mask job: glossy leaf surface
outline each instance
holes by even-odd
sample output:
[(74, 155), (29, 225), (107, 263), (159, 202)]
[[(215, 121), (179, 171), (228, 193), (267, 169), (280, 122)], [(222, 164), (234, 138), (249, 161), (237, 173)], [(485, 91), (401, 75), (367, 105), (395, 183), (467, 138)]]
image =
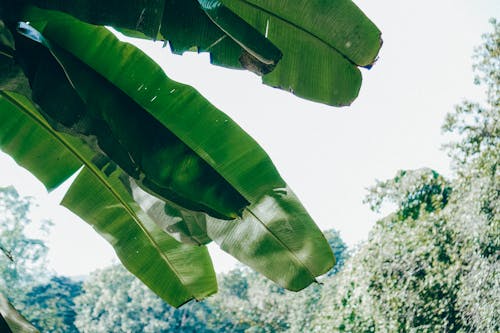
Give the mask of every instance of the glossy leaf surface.
[(121, 42), (106, 29), (86, 24), (64, 15), (52, 12), (34, 10), (27, 13), (27, 18), (35, 25), (39, 24), (43, 28), (42, 32), (44, 36), (76, 57), (119, 88), (183, 142), (222, 176), (249, 202), (257, 201), (268, 192), (286, 186), (268, 156), (257, 143), (226, 115), (212, 105), (193, 88), (169, 79), (157, 64), (141, 51), (129, 44)]
[(304, 288), (314, 281), (316, 277), (325, 273), (334, 265), (335, 261), (331, 250), (323, 235), (290, 189), (284, 189), (275, 191), (258, 202), (245, 209), (242, 217), (232, 221), (219, 220), (202, 213), (189, 211), (162, 201), (145, 193), (138, 187), (131, 184), (132, 193), (137, 202), (162, 229), (177, 236), (185, 241), (196, 243), (205, 238), (212, 239), (225, 251), (252, 268), (287, 289), (296, 291)]
[[(164, 39), (170, 42), (172, 51), (179, 54), (187, 51), (210, 52), (212, 63), (231, 68), (246, 68), (261, 75), (265, 84), (292, 92), (300, 97), (335, 106), (349, 105), (357, 96), (361, 85), (361, 74), (358, 67), (372, 67), (382, 43), (379, 30), (351, 0), (326, 1), (314, 0), (145, 0), (133, 5), (128, 2), (118, 4), (114, 1), (102, 2), (35, 0), (27, 2), (40, 4), (47, 8), (62, 9), (88, 22), (109, 24), (128, 35)], [(280, 65), (273, 69), (278, 60)]]
[[(18, 58), (23, 64), (32, 84), (34, 101), (39, 103), (56, 128), (63, 126), (65, 131), (73, 135), (84, 136), (87, 141), (95, 146), (95, 150), (104, 153), (135, 179), (148, 191), (193, 210), (201, 210), (221, 218), (233, 218), (239, 215), (248, 202), (235, 190), (209, 165), (153, 117), (119, 89), (73, 56), (50, 43), (34, 29), (27, 25), (22, 25), (22, 33), (28, 38), (18, 37)], [(47, 47), (37, 45), (38, 40)]]

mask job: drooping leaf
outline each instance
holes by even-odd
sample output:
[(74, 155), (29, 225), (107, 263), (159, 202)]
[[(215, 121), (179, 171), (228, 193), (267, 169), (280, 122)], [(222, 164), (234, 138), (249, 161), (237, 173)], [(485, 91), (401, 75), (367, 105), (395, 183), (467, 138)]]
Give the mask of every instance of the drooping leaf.
[(285, 184), (267, 155), (257, 143), (226, 115), (217, 109), (191, 87), (169, 79), (157, 64), (141, 51), (129, 44), (121, 42), (106, 29), (86, 24), (64, 14), (33, 9), (26, 13), (26, 18), (35, 26), (42, 25), (42, 34), (52, 42), (67, 51), (90, 67), (120, 89), (142, 108), (147, 111), (221, 175), (249, 202), (257, 201), (264, 195), (275, 188), (283, 188)]
[[(138, 22), (160, 22), (161, 26), (152, 29), (148, 37), (168, 40), (173, 51), (178, 54), (187, 51), (210, 52), (212, 63), (231, 68), (246, 68), (262, 75), (265, 84), (292, 92), (298, 96), (315, 101), (336, 106), (348, 105), (357, 97), (361, 84), (361, 74), (358, 67), (372, 67), (381, 45), (380, 31), (351, 0), (326, 1), (312, 0), (185, 0), (143, 1), (137, 5), (117, 5), (115, 1), (107, 2), (59, 1), (49, 0), (34, 0), (26, 2), (41, 4), (47, 8), (64, 10), (88, 22), (110, 24), (128, 35), (137, 37), (146, 31)], [(268, 52), (271, 56), (274, 64), (281, 58), (274, 55), (284, 54), (277, 68), (273, 70), (274, 65), (268, 67), (266, 57), (260, 57)], [(281, 53), (275, 53), (276, 47)], [(155, 35), (158, 28), (160, 33)]]
[[(305, 287), (319, 275), (325, 272), (333, 265), (334, 259), (328, 244), (317, 227), (289, 189), (283, 194), (278, 193), (286, 186), (267, 156), (240, 128), (188, 87), (169, 80), (152, 61), (135, 48), (118, 41), (107, 31), (67, 18), (63, 20), (53, 18), (40, 25), (45, 36), (76, 56), (125, 92), (146, 110), (152, 114), (209, 163), (251, 203), (250, 208), (244, 212), (244, 217), (231, 227), (215, 219), (209, 219), (205, 226), (193, 217), (194, 212), (188, 212), (188, 218), (182, 217), (187, 226), (206, 227), (209, 238), (216, 240), (226, 251), (290, 289), (297, 290)], [(159, 206), (152, 210), (150, 204), (145, 210), (160, 212), (162, 216), (153, 219), (166, 231), (171, 224), (164, 218), (172, 213), (172, 207)], [(82, 45), (80, 41), (93, 40), (92, 44)], [(68, 35), (60, 32), (72, 30), (72, 34)], [(191, 238), (194, 243), (205, 243), (199, 240)], [(187, 235), (195, 229), (187, 227)], [(38, 24), (36, 20), (30, 20), (34, 25)], [(115, 61), (125, 58), (123, 62)]]
[(5, 333), (39, 333), (39, 331), (29, 322), (12, 306), (4, 295), (0, 294), (0, 332)]
[[(248, 202), (235, 190), (209, 165), (160, 123), (125, 94), (86, 65), (60, 48), (53, 46), (37, 31), (25, 23), (22, 27), (22, 33), (30, 39), (17, 38), (17, 57), (23, 64), (33, 86), (33, 98), (42, 108), (56, 128), (64, 126), (64, 130), (74, 135), (84, 136), (89, 143), (95, 143), (96, 149), (109, 157), (130, 175), (136, 179), (143, 188), (165, 199), (170, 200), (190, 209), (204, 211), (221, 218), (233, 218), (239, 215)], [(39, 42), (51, 50), (51, 54), (45, 47), (39, 47), (34, 41)], [(64, 101), (58, 97), (62, 93)]]
[(217, 285), (211, 260), (206, 247), (183, 244), (178, 242), (159, 228), (142, 212), (121, 182), (119, 178), (121, 171), (117, 170), (108, 177), (106, 182), (101, 181), (88, 169), (84, 169), (72, 185), (61, 203), (92, 225), (114, 248), (125, 267), (140, 279), (158, 295), (172, 305), (177, 307), (194, 298), (200, 300), (216, 292)]
[(222, 249), (249, 266), (287, 289), (297, 291), (302, 289), (315, 281), (315, 277), (322, 275), (332, 268), (335, 263), (335, 259), (326, 239), (295, 195), (288, 187), (284, 189), (277, 189), (245, 209), (243, 216), (231, 224), (209, 217), (206, 225), (208, 236), (218, 244)]
[(291, 91), (296, 95), (319, 102), (334, 105), (348, 105), (354, 100), (358, 93), (361, 83), (361, 75), (357, 66), (370, 66), (374, 62), (381, 44), (380, 32), (375, 26), (351, 0), (328, 1), (290, 0), (221, 0), (227, 7), (263, 34), (283, 52), (283, 58), (275, 69), (263, 77), (263, 82), (269, 85)]
[(54, 130), (41, 115), (34, 104), (25, 97), (16, 93), (0, 91), (0, 148), (10, 154), (23, 166), (27, 168), (50, 188), (62, 182), (84, 164), (85, 167), (70, 189), (64, 200), (65, 205), (85, 219), (112, 244), (125, 266), (137, 276), (156, 293), (172, 305), (178, 306), (193, 298), (200, 299), (217, 291), (215, 275), (206, 248), (181, 244), (155, 226), (137, 206), (121, 182), (117, 179), (119, 171), (112, 172), (105, 164), (102, 168), (109, 176), (94, 165), (95, 153), (78, 139)]

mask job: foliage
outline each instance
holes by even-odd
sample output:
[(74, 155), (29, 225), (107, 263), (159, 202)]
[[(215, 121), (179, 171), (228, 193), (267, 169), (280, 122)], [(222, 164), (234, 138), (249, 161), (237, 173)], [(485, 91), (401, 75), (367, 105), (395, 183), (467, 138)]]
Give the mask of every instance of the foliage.
[[(41, 239), (34, 238), (28, 235), (28, 229), (36, 226), (30, 219), (30, 210), (33, 205), (31, 198), (20, 196), (13, 187), (7, 187), (5, 188), (0, 188), (0, 244), (2, 252), (0, 254), (0, 293), (7, 295), (16, 306), (23, 299), (26, 292), (30, 287), (43, 280), (48, 275), (45, 269), (46, 261), (47, 247)], [(50, 221), (43, 221), (36, 227), (43, 233), (50, 225)]]
[(66, 277), (58, 276), (53, 276), (48, 283), (41, 284), (33, 287), (26, 295), (24, 302), (20, 308), (30, 322), (42, 332), (65, 333), (78, 333), (74, 323), (76, 315), (74, 302), (74, 298), (78, 296), (82, 293), (82, 283), (74, 281)]
[(377, 222), (368, 239), (349, 260), (344, 270), (327, 284), (320, 303), (321, 312), (313, 324), (316, 331), (363, 332), (497, 332), (500, 328), (500, 303), (498, 297), (500, 289), (499, 243), (500, 237), (499, 220), (499, 177), (498, 172), (500, 144), (498, 121), (500, 115), (499, 100), (500, 29), (497, 22), (493, 20), (494, 32), (485, 36), (485, 43), (476, 53), (477, 82), (487, 85), (487, 105), (465, 102), (457, 107), (454, 113), (447, 116), (444, 129), (455, 134), (458, 140), (447, 145), (457, 177), (449, 181), (430, 169), (399, 172), (394, 179), (376, 183), (365, 200), (376, 210), (386, 200), (397, 206), (395, 212)]
[[(299, 293), (286, 291), (259, 274), (243, 267), (238, 268), (219, 276), (220, 292), (201, 302), (190, 303), (179, 309), (174, 309), (166, 304), (120, 266), (117, 265), (97, 272), (84, 282), (84, 293), (76, 299), (78, 313), (76, 323), (81, 332), (166, 332), (283, 332), (296, 333), (310, 330), (311, 319), (318, 309), (317, 304), (320, 297), (322, 286), (316, 283)], [(338, 232), (331, 230), (325, 232), (328, 238), (329, 243), (334, 245), (335, 252), (338, 258), (346, 258), (345, 244), (340, 238)], [(344, 260), (338, 262), (331, 274), (339, 270)], [(330, 278), (327, 274), (321, 281), (325, 281)], [(113, 281), (112, 286), (108, 281)]]
[(87, 221), (112, 244), (125, 267), (170, 304), (179, 306), (192, 299), (199, 300), (217, 291), (215, 275), (205, 244), (213, 240), (224, 250), (288, 290), (304, 289), (333, 266), (334, 258), (324, 237), (297, 198), (281, 177), (265, 152), (236, 124), (192, 88), (169, 79), (157, 64), (133, 46), (119, 41), (103, 25), (109, 25), (131, 36), (169, 41), (174, 52), (181, 53), (193, 48), (210, 52), (214, 63), (229, 67), (245, 68), (261, 74), (265, 83), (288, 90), (309, 99), (333, 105), (347, 105), (357, 96), (361, 82), (359, 67), (371, 67), (381, 46), (380, 31), (350, 0), (332, 2), (286, 1), (279, 5), (258, 0), (246, 2), (188, 0), (184, 1), (108, 2), (68, 2), (36, 0), (0, 0), (0, 147), (39, 178), (50, 191), (83, 167), (63, 201), (64, 205)]
[(192, 302), (179, 309), (173, 308), (152, 292), (119, 264), (114, 266), (98, 271), (85, 281), (83, 287), (84, 293), (75, 299), (77, 314), (75, 324), (80, 332), (93, 332), (98, 333), (117, 332), (184, 332), (188, 333), (201, 332), (214, 332), (209, 327), (211, 321), (224, 322), (223, 315), (220, 319), (221, 314), (214, 315), (205, 302)]

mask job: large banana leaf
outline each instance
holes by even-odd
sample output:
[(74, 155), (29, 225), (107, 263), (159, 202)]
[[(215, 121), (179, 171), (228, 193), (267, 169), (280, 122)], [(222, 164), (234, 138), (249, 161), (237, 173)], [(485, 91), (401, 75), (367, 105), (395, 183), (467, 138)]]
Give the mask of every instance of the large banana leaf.
[[(49, 8), (63, 10), (89, 22), (109, 24), (130, 35), (138, 35), (133, 31), (141, 31), (153, 38), (158, 37), (170, 41), (172, 50), (177, 53), (192, 50), (211, 52), (212, 63), (228, 67), (243, 67), (263, 75), (263, 83), (290, 91), (303, 98), (336, 106), (349, 104), (357, 97), (361, 84), (361, 74), (357, 66), (370, 67), (374, 62), (381, 45), (380, 31), (351, 0), (322, 1), (318, 0), (175, 0), (130, 2), (68, 1), (42, 0), (27, 1)], [(282, 53), (283, 58), (277, 67), (273, 70)]]
[(84, 169), (72, 185), (61, 203), (92, 225), (115, 249), (124, 266), (141, 280), (157, 294), (173, 306), (179, 306), (194, 298), (200, 300), (218, 290), (211, 261), (206, 246), (196, 246), (180, 243), (164, 232), (143, 213), (119, 180), (120, 170), (113, 172), (107, 179), (106, 183), (97, 178), (89, 169)]
[(213, 168), (223, 177), (249, 202), (258, 201), (262, 196), (276, 188), (282, 188), (286, 186), (270, 159), (260, 146), (233, 121), (226, 115), (212, 105), (193, 88), (169, 79), (157, 64), (141, 51), (130, 44), (121, 42), (105, 28), (89, 25), (64, 14), (33, 9), (26, 12), (25, 17), (32, 25), (40, 27), (41, 32), (47, 39), (73, 55), (123, 91), (141, 107), (148, 112)]
[[(206, 225), (197, 226), (207, 230), (208, 237), (215, 240), (228, 252), (289, 289), (297, 290), (305, 287), (319, 275), (327, 271), (334, 263), (333, 255), (326, 241), (317, 227), (289, 189), (276, 171), (269, 158), (255, 142), (231, 120), (208, 103), (191, 88), (169, 80), (156, 64), (135, 48), (119, 41), (105, 29), (88, 25), (61, 14), (33, 10), (25, 14), (32, 24), (39, 27), (46, 38), (72, 54), (122, 90), (139, 105), (150, 113), (208, 163), (251, 203), (243, 213), (243, 218), (223, 223), (219, 220), (208, 218)], [(168, 227), (162, 224), (164, 217), (154, 219), (168, 232)], [(194, 243), (204, 243), (207, 241), (193, 238)], [(71, 69), (66, 74), (73, 78)], [(163, 210), (169, 216), (167, 205)], [(196, 213), (183, 209), (191, 215)]]
[(112, 244), (124, 265), (156, 293), (172, 305), (178, 306), (193, 298), (200, 299), (217, 291), (216, 280), (210, 258), (205, 247), (188, 245), (179, 243), (162, 231), (143, 214), (123, 185), (117, 178), (120, 171), (110, 172), (109, 165), (104, 169), (109, 176), (96, 167), (93, 161), (95, 154), (78, 139), (54, 130), (40, 114), (35, 106), (24, 96), (10, 92), (0, 91), (0, 148), (7, 151), (19, 163), (26, 167), (49, 187), (61, 182), (82, 165), (86, 166), (70, 188), (64, 200), (63, 204), (81, 216)]
[(39, 333), (39, 331), (29, 322), (12, 306), (4, 295), (0, 293), (0, 332), (5, 333)]
[(22, 24), (22, 34), (30, 38), (20, 37), (16, 39), (17, 58), (22, 64), (31, 81), (33, 89), (33, 100), (38, 103), (56, 128), (60, 127), (72, 134), (82, 136), (89, 142), (95, 144), (97, 150), (104, 153), (134, 178), (147, 190), (190, 209), (206, 211), (222, 218), (233, 218), (239, 215), (248, 202), (234, 189), (209, 165), (153, 117), (119, 89), (80, 61), (63, 50), (49, 44), (41, 34), (28, 25)]

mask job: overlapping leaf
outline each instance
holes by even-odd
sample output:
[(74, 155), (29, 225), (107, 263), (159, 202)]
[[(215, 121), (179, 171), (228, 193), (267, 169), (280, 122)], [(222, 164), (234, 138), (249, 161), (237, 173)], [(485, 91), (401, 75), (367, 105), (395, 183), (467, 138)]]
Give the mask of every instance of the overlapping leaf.
[(285, 288), (292, 290), (299, 290), (304, 288), (314, 281), (316, 277), (325, 273), (334, 265), (335, 261), (330, 248), (321, 232), (314, 223), (304, 208), (290, 189), (278, 189), (265, 196), (259, 201), (253, 204), (245, 210), (242, 217), (232, 221), (219, 220), (202, 213), (190, 211), (169, 203), (164, 202), (144, 192), (132, 182), (131, 187), (134, 198), (155, 222), (164, 230), (182, 239), (197, 243), (201, 239), (212, 239), (225, 251), (252, 268)]
[[(71, 53), (125, 92), (139, 105), (154, 116), (203, 158), (252, 204), (245, 210), (243, 218), (223, 223), (219, 220), (199, 215), (182, 207), (176, 211), (182, 213), (182, 220), (187, 223), (184, 231), (194, 243), (204, 243), (208, 241), (202, 233), (194, 232), (203, 238), (192, 237), (194, 228), (205, 229), (209, 238), (214, 239), (228, 252), (289, 289), (297, 290), (303, 288), (333, 265), (333, 256), (323, 236), (289, 189), (281, 194), (279, 190), (287, 187), (267, 156), (256, 143), (226, 116), (209, 104), (189, 87), (175, 83), (167, 78), (150, 59), (136, 49), (115, 39), (108, 31), (78, 22), (70, 18), (54, 19), (54, 13), (49, 13), (50, 20), (41, 24), (32, 16), (30, 21), (41, 26), (46, 37)], [(167, 230), (173, 226), (166, 217), (177, 214), (172, 212), (172, 205), (143, 206), (163, 229)], [(81, 45), (86, 40), (92, 40), (93, 44)], [(62, 34), (71, 27), (72, 34)], [(73, 70), (67, 70), (70, 77)], [(117, 63), (116, 59), (125, 59)]]
[(212, 105), (193, 88), (169, 79), (157, 64), (134, 46), (119, 41), (114, 35), (104, 28), (86, 24), (63, 14), (33, 9), (25, 14), (28, 21), (41, 27), (43, 35), (52, 42), (70, 53), (105, 78), (155, 118), (213, 168), (249, 202), (257, 201), (266, 193), (276, 188), (283, 188), (285, 184), (268, 156), (257, 143), (226, 115)]
[(358, 67), (370, 67), (375, 60), (381, 45), (380, 31), (351, 0), (327, 1), (307, 0), (144, 0), (139, 2), (93, 1), (82, 1), (26, 0), (46, 7), (65, 11), (90, 22), (112, 25), (128, 35), (169, 40), (172, 51), (179, 54), (192, 49), (201, 52), (210, 52), (212, 63), (232, 68), (243, 67), (262, 75), (265, 84), (290, 91), (301, 97), (323, 103), (338, 106), (350, 104), (357, 97), (361, 84), (361, 74)]
[(107, 176), (94, 165), (95, 153), (78, 139), (56, 131), (52, 128), (40, 114), (35, 106), (24, 96), (10, 92), (0, 91), (0, 148), (8, 153), (19, 163), (27, 168), (50, 188), (62, 182), (84, 164), (85, 168), (70, 189), (64, 200), (64, 204), (87, 221), (112, 244), (124, 265), (154, 291), (172, 305), (178, 306), (193, 298), (200, 299), (217, 291), (214, 271), (206, 248), (179, 243), (162, 231), (144, 215), (118, 179), (118, 170)]
[(232, 68), (247, 67), (266, 72), (273, 68), (281, 57), (281, 52), (264, 37), (244, 21), (219, 3), (216, 9), (217, 13), (211, 16), (212, 21), (207, 17), (195, 0), (153, 0), (131, 1), (72, 1), (35, 0), (24, 2), (35, 4), (44, 8), (63, 11), (89, 23), (112, 26), (132, 37), (141, 37), (170, 40), (172, 50), (178, 54), (194, 48), (200, 52), (211, 52), (213, 63)]
[[(84, 163), (85, 168), (70, 189), (63, 203), (89, 222), (113, 244), (125, 266), (171, 304), (178, 305), (192, 298), (201, 298), (215, 291), (212, 266), (205, 248), (178, 243), (143, 214), (127, 190), (134, 190), (132, 185), (123, 186), (122, 172), (114, 166), (116, 161), (133, 178), (137, 159), (141, 168), (160, 173), (166, 161), (159, 158), (144, 159), (137, 152), (150, 149), (159, 143), (145, 132), (145, 141), (138, 134), (127, 136), (146, 117), (156, 124), (154, 128), (144, 128), (153, 132), (167, 130), (201, 160), (212, 168), (250, 205), (236, 221), (224, 221), (191, 210), (183, 204), (176, 206), (162, 200), (155, 213), (148, 207), (144, 207), (153, 217), (164, 216), (155, 222), (164, 228), (165, 218), (181, 214), (184, 230), (177, 225), (179, 234), (186, 234), (195, 244), (203, 244), (214, 238), (225, 250), (287, 288), (295, 290), (303, 288), (332, 266), (334, 259), (326, 240), (281, 178), (265, 153), (238, 125), (210, 104), (192, 88), (170, 80), (151, 59), (130, 45), (120, 42), (107, 30), (81, 22), (64, 14), (29, 8), (23, 14), (42, 34), (29, 26), (21, 27), (23, 37), (18, 37), (16, 56), (30, 80), (34, 98), (43, 108), (42, 115), (28, 99), (16, 94), (2, 92), (0, 109), (8, 127), (3, 127), (0, 142), (18, 160), (53, 187), (65, 179)], [(44, 145), (36, 150), (43, 152), (53, 149), (64, 156), (56, 156), (46, 169), (36, 162), (34, 151), (21, 151), (21, 138), (30, 137), (26, 132), (12, 132), (17, 127), (33, 129), (33, 140), (24, 141), (29, 148), (38, 140)], [(153, 187), (146, 187), (156, 201), (163, 196)], [(182, 175), (191, 172), (189, 164), (177, 167)], [(62, 132), (86, 138), (88, 145)], [(89, 138), (97, 136), (106, 141), (94, 143)], [(59, 158), (71, 164), (64, 167), (58, 164)], [(122, 161), (131, 158), (133, 168)], [(143, 182), (145, 177), (139, 176), (133, 182)], [(169, 138), (159, 137), (160, 144)], [(112, 159), (101, 156), (102, 151)]]
[[(59, 48), (49, 45), (39, 33), (28, 25), (23, 25), (23, 34), (36, 41), (41, 40), (55, 56), (57, 60), (43, 47), (37, 47), (34, 42), (21, 38), (17, 40), (18, 56), (30, 78), (33, 88), (33, 98), (43, 109), (56, 128), (63, 126), (66, 131), (74, 135), (84, 136), (88, 142), (95, 143), (95, 150), (103, 152), (133, 177), (147, 190), (190, 209), (206, 211), (213, 215), (223, 218), (233, 218), (239, 215), (248, 202), (235, 190), (211, 167), (158, 121), (125, 94), (87, 66)], [(62, 102), (58, 95), (64, 95)]]

